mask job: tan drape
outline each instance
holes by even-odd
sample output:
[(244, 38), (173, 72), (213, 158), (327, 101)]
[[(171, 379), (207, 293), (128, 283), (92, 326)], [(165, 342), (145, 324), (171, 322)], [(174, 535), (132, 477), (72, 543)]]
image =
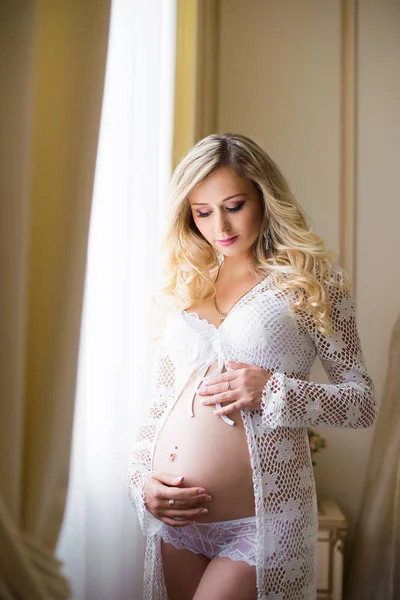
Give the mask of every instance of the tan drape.
[(216, 131), (217, 113), (218, 40), (219, 18), (219, 0), (178, 0), (177, 5), (178, 14), (177, 33), (175, 101), (173, 158), (174, 167), (193, 144), (207, 135)]
[(111, 0), (17, 1), (0, 4), (0, 77), (2, 88), (0, 99), (0, 275), (1, 279), (0, 330), (0, 597), (32, 600), (68, 596), (68, 585), (58, 572), (59, 565), (52, 555), (59, 535), (67, 492), (79, 339), (90, 212), (104, 80)]
[(361, 510), (353, 549), (351, 566), (345, 588), (345, 599), (350, 600), (398, 600), (400, 596), (400, 315), (393, 329), (389, 350), (389, 361), (385, 384), (378, 416), (367, 474)]

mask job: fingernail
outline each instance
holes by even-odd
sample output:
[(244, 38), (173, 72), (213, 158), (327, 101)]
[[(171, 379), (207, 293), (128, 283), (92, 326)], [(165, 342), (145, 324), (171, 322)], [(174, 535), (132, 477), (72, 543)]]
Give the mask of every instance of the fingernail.
[(201, 402), (202, 405), (204, 405), (208, 402), (207, 401), (206, 399), (202, 399)]
[(212, 499), (211, 496), (206, 496), (205, 500), (208, 501), (210, 501)]
[(222, 414), (218, 411), (214, 411), (213, 414), (218, 415)]
[(208, 513), (208, 509), (204, 508), (201, 512), (201, 514), (207, 514)]
[(180, 476), (176, 477), (176, 480), (180, 480), (183, 479), (183, 476)]
[(206, 491), (202, 488), (200, 488), (199, 490), (198, 488), (197, 494), (204, 494), (205, 492)]

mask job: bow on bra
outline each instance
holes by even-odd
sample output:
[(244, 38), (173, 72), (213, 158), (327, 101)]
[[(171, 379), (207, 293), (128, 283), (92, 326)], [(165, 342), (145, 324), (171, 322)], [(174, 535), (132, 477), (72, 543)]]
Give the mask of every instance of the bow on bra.
[[(217, 376), (221, 374), (224, 366), (224, 356), (220, 339), (217, 335), (212, 342), (212, 354), (210, 354), (209, 360), (199, 367), (197, 371), (197, 377), (198, 383), (192, 396), (189, 402), (189, 416), (194, 417), (193, 407), (194, 399), (198, 389), (203, 381), (206, 381), (212, 377)], [(209, 368), (217, 359), (218, 363), (217, 368), (213, 373), (206, 375), (206, 373)], [(219, 415), (227, 424), (232, 426), (236, 423), (226, 415)], [(215, 403), (218, 410), (222, 408), (221, 403)]]

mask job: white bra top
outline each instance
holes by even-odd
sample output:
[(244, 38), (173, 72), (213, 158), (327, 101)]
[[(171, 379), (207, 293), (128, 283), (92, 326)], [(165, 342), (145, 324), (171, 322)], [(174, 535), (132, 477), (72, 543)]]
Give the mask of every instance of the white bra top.
[[(275, 338), (274, 331), (276, 327), (283, 333), (283, 328), (287, 328), (287, 338), (285, 346), (290, 343), (288, 339), (298, 336), (295, 314), (290, 314), (290, 307), (287, 297), (273, 285), (275, 274), (271, 274), (254, 286), (235, 303), (225, 319), (218, 328), (206, 320), (199, 317), (197, 313), (183, 310), (173, 312), (168, 318), (163, 338), (164, 344), (177, 372), (197, 371), (197, 384), (189, 399), (188, 411), (190, 417), (194, 417), (193, 408), (194, 398), (202, 382), (221, 374), (227, 360), (233, 360), (268, 368), (270, 361), (263, 360), (263, 354), (267, 359), (273, 349), (278, 354), (279, 346), (275, 340), (272, 346), (270, 341)], [(307, 363), (307, 368), (316, 355), (311, 340), (304, 340), (304, 344), (310, 349), (310, 359)], [(234, 421), (226, 415), (220, 416), (228, 425), (234, 425)], [(206, 376), (207, 369), (217, 361), (217, 368)], [(220, 410), (221, 404), (216, 402), (216, 407)]]
[[(200, 319), (197, 313), (182, 311), (181, 314), (182, 318), (193, 318), (199, 321), (203, 321), (211, 328), (215, 329), (216, 333), (210, 344), (210, 350), (206, 361), (197, 369), (197, 377), (198, 383), (193, 394), (190, 398), (188, 408), (190, 417), (194, 417), (193, 406), (194, 399), (198, 389), (203, 381), (205, 381), (212, 377), (218, 376), (222, 373), (224, 365), (228, 371), (228, 368), (225, 364), (225, 360), (220, 337), (218, 334), (218, 329), (213, 325), (209, 323), (204, 319)], [(226, 415), (219, 415), (228, 425), (234, 425), (235, 423), (231, 418)], [(211, 374), (206, 375), (208, 368), (216, 362), (217, 360), (217, 367)], [(217, 402), (216, 404), (217, 410), (222, 408), (221, 404)]]

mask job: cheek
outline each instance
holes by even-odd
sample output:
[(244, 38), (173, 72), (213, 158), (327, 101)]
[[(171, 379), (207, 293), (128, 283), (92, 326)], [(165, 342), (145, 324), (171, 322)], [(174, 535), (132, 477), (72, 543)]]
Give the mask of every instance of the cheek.
[(247, 233), (249, 235), (253, 235), (258, 234), (261, 224), (261, 222), (257, 215), (253, 214), (247, 214), (242, 223), (243, 228)]
[(249, 227), (251, 227), (253, 233), (259, 233), (262, 226), (263, 221), (263, 217), (264, 215), (261, 206), (258, 205), (253, 207), (253, 212), (252, 210), (251, 215), (249, 218)]
[(204, 237), (208, 240), (209, 236), (209, 227), (207, 227), (206, 219), (196, 218), (195, 217), (194, 221), (197, 228), (203, 236)]

